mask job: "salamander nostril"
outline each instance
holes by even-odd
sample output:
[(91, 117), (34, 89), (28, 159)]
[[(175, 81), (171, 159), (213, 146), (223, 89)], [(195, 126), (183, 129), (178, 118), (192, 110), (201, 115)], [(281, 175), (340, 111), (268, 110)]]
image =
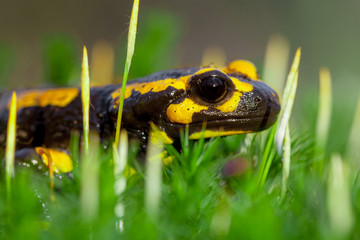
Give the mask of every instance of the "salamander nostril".
[(258, 103), (259, 103), (263, 100), (261, 98), (257, 96), (256, 98), (255, 96), (255, 102)]

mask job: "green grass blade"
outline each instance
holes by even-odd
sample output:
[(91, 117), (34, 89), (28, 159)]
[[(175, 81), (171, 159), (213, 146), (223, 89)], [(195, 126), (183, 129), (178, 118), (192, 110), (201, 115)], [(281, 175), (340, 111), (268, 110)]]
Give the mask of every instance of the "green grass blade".
[(117, 230), (122, 231), (123, 229), (123, 224), (122, 219), (124, 216), (124, 212), (125, 208), (123, 203), (120, 198), (125, 190), (126, 186), (126, 179), (124, 175), (124, 171), (127, 163), (128, 149), (128, 136), (126, 131), (122, 130), (120, 134), (120, 143), (118, 149), (114, 142), (113, 145), (113, 149), (114, 171), (114, 189), (115, 197), (117, 198), (117, 202), (114, 210), (117, 223)]
[(350, 130), (350, 135), (346, 151), (346, 155), (352, 166), (359, 170), (360, 158), (360, 148), (359, 150), (360, 142), (360, 95), (357, 102), (357, 105), (352, 126)]
[(329, 70), (326, 68), (321, 68), (319, 76), (320, 83), (319, 90), (319, 103), (317, 123), (316, 130), (316, 140), (315, 153), (315, 157), (318, 161), (314, 161), (314, 166), (315, 170), (321, 173), (324, 165), (325, 157), (325, 150), (327, 142), (331, 116), (332, 101), (331, 82), (331, 76)]
[(286, 130), (290, 117), (295, 97), (297, 87), (298, 77), (298, 69), (300, 61), (301, 51), (299, 47), (295, 55), (293, 63), (290, 70), (284, 91), (284, 96), (282, 106), (277, 123), (272, 129), (268, 137), (265, 147), (258, 173), (258, 177), (257, 184), (259, 191), (264, 185), (266, 180), (272, 163), (276, 155), (276, 153), (273, 148), (274, 142), (275, 142), (277, 147), (278, 153), (282, 154), (282, 149)]
[(352, 207), (351, 202), (351, 197), (349, 181), (348, 174), (349, 170), (341, 159), (340, 155), (334, 154), (331, 159), (330, 171), (328, 180), (327, 197), (327, 206), (330, 225), (331, 235), (337, 238), (334, 239), (348, 239), (354, 226), (354, 216)]
[(97, 133), (93, 133), (95, 134), (91, 134), (90, 139), (89, 146), (90, 146), (88, 155), (83, 155), (80, 166), (81, 176), (80, 202), (81, 211), (83, 218), (85, 222), (91, 222), (96, 219), (98, 213), (99, 201), (99, 156), (98, 152), (99, 148), (99, 137)]
[(83, 119), (83, 124), (84, 144), (84, 148), (85, 156), (87, 156), (89, 151), (89, 117), (90, 95), (90, 88), (89, 86), (90, 84), (88, 59), (87, 50), (85, 46), (84, 45), (83, 52), (82, 70), (81, 83), (81, 95), (82, 99)]
[(273, 126), (270, 133), (269, 134), (265, 145), (265, 149), (262, 155), (262, 157), (260, 165), (258, 172), (257, 183), (257, 189), (260, 190), (263, 186), (266, 180), (268, 173), (266, 169), (270, 169), (269, 168), (273, 160), (274, 159), (270, 156), (274, 156), (273, 152), (274, 152), (273, 148), (274, 144), (274, 139), (276, 130), (276, 126)]
[(287, 187), (288, 178), (290, 173), (291, 153), (291, 141), (289, 123), (286, 128), (284, 142), (284, 149), (282, 161), (283, 165), (282, 172), (282, 188), (281, 199), (283, 199), (286, 193)]
[(115, 143), (117, 147), (119, 143), (119, 141), (121, 124), (123, 107), (126, 87), (127, 80), (131, 64), (131, 62), (134, 52), (136, 36), (139, 6), (139, 0), (134, 0), (130, 22), (128, 37), (127, 52), (126, 60), (125, 65), (123, 77), (121, 93), (120, 97), (118, 113), (116, 129)]
[(301, 51), (302, 49), (298, 48), (295, 55), (293, 63), (290, 70), (284, 91), (284, 94), (282, 103), (282, 107), (279, 115), (276, 135), (275, 140), (277, 147), (278, 152), (281, 153), (282, 151), (283, 142), (285, 134), (285, 130), (290, 118), (293, 105), (296, 93), (297, 86), (298, 80), (298, 70), (300, 61)]
[(7, 129), (6, 150), (5, 149), (6, 169), (6, 184), (8, 193), (12, 192), (11, 191), (11, 178), (14, 177), (15, 172), (14, 169), (14, 159), (15, 155), (16, 139), (16, 123), (17, 105), (16, 107), (17, 101), (16, 92), (13, 92), (12, 95), (10, 107), (9, 114)]
[[(146, 156), (146, 168), (145, 191), (145, 208), (150, 218), (157, 219), (159, 212), (161, 192), (162, 180), (162, 164), (161, 153), (163, 148), (163, 144), (161, 138), (156, 138), (156, 131), (155, 134), (150, 134)], [(155, 131), (152, 128), (151, 131)]]

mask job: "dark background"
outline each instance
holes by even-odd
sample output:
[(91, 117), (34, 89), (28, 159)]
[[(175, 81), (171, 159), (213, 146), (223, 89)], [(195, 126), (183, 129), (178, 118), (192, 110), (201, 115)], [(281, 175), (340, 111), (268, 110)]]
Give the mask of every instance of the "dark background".
[[(183, 66), (200, 65), (204, 51), (208, 46), (216, 46), (224, 49), (228, 61), (238, 58), (249, 59), (257, 64), (261, 75), (267, 43), (272, 35), (279, 34), (287, 38), (290, 44), (290, 62), (298, 46), (302, 46), (302, 58), (300, 68), (299, 84), (295, 115), (299, 118), (315, 118), (312, 113), (307, 113), (309, 109), (317, 108), (318, 73), (321, 66), (327, 66), (332, 72), (335, 116), (334, 125), (340, 129), (344, 125), (350, 125), (360, 87), (359, 75), (360, 71), (360, 1), (299, 0), (295, 1), (211, 0), (186, 1), (164, 0), (140, 0), (139, 25), (132, 71), (140, 70), (134, 76), (145, 74), (149, 71)], [(131, 11), (132, 1), (113, 1), (109, 0), (97, 1), (69, 1), (28, 0), (8, 1), (2, 0), (0, 8), (0, 79), (3, 86), (12, 87), (40, 85), (47, 77), (47, 65), (50, 61), (46, 54), (48, 39), (57, 38), (66, 43), (64, 52), (70, 51), (69, 68), (73, 70), (70, 78), (79, 79), (82, 48), (84, 44), (90, 49), (97, 41), (108, 41), (116, 50), (115, 73), (117, 77), (122, 77), (124, 53), (128, 24)], [(143, 71), (141, 67), (135, 67), (136, 60), (146, 67)]]

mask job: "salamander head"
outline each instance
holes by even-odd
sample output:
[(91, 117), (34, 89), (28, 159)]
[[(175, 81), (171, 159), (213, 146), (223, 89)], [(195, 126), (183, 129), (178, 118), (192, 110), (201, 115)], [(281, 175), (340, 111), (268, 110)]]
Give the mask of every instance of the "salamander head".
[(189, 124), (189, 130), (190, 138), (195, 139), (200, 138), (202, 128), (204, 122), (206, 125), (205, 137), (228, 135), (261, 131), (269, 127), (275, 122), (280, 109), (279, 99), (277, 93), (265, 83), (259, 80), (254, 65), (246, 61), (239, 60), (231, 63), (225, 69), (203, 68), (194, 73), (187, 81), (185, 94), (174, 101), (167, 107), (166, 114), (168, 121), (165, 125), (165, 130), (169, 135), (174, 137), (178, 133), (179, 129)]
[[(275, 122), (280, 109), (279, 99), (277, 93), (265, 83), (259, 80), (254, 65), (246, 61), (239, 60), (231, 63), (225, 68), (218, 69), (214, 68), (194, 68), (170, 70), (153, 74), (129, 84), (126, 89), (123, 121), (124, 127), (134, 129), (145, 128), (149, 126), (149, 122), (153, 122), (158, 128), (171, 138), (179, 138), (180, 129), (184, 129), (188, 124), (190, 138), (195, 139), (200, 137), (203, 124), (206, 124), (205, 137), (219, 136), (260, 131), (269, 127)], [(119, 89), (112, 93), (113, 107), (117, 109), (119, 93)]]

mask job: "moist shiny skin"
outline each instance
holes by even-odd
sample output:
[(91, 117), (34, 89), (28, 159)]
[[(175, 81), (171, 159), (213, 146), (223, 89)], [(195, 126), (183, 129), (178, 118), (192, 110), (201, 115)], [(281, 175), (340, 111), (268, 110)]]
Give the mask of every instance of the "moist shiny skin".
[[(126, 89), (122, 125), (128, 131), (130, 138), (137, 139), (146, 147), (150, 122), (154, 123), (170, 139), (180, 138), (179, 131), (188, 125), (190, 138), (199, 138), (202, 127), (205, 121), (206, 129), (205, 137), (254, 132), (260, 131), (269, 127), (275, 122), (280, 109), (280, 105), (277, 93), (265, 83), (256, 78), (252, 69), (247, 67), (243, 69), (232, 63), (236, 67), (214, 68), (190, 68), (161, 71), (129, 82)], [(75, 131), (82, 133), (82, 117), (81, 88), (60, 88), (58, 89), (40, 89), (18, 90), (17, 135), (16, 149), (42, 147), (60, 149), (68, 149), (71, 133)], [(101, 87), (92, 87), (90, 91), (90, 129), (98, 133), (102, 142), (107, 143), (114, 139), (121, 85), (108, 85)], [(6, 141), (6, 129), (10, 97), (10, 93), (1, 93), (0, 98), (0, 147), (4, 149)]]

